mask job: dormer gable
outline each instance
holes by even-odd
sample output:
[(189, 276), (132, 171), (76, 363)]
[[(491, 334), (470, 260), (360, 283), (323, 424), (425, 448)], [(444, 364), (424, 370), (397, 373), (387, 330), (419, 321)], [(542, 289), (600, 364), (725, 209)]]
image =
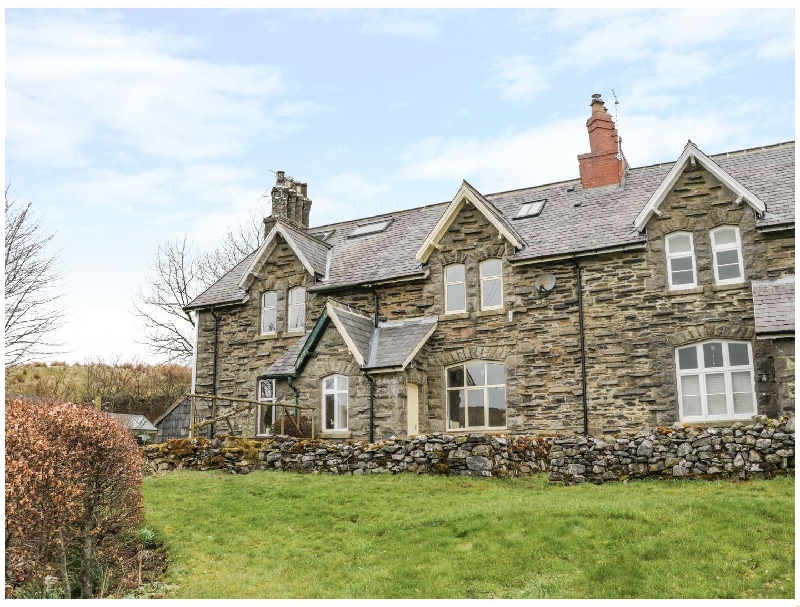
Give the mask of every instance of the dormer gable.
[(672, 168), (636, 217), (634, 223), (635, 231), (643, 232), (647, 223), (653, 214), (659, 215), (659, 208), (688, 165), (694, 167), (698, 164), (714, 176), (737, 196), (737, 203), (745, 202), (759, 215), (766, 213), (766, 204), (737, 180), (707, 156), (693, 143), (693, 142), (688, 141), (681, 155)]
[(456, 195), (417, 252), (416, 258), (420, 263), (425, 263), (461, 210), (467, 202), (471, 203), (498, 231), (500, 235), (513, 245), (518, 250), (525, 248), (525, 242), (519, 234), (506, 220), (498, 209), (472, 186), (465, 179)]
[(298, 230), (278, 219), (242, 276), (239, 282), (239, 287), (246, 290), (260, 274), (267, 259), (277, 245), (279, 236), (285, 241), (295, 254), (307, 272), (314, 277), (325, 277), (331, 246)]

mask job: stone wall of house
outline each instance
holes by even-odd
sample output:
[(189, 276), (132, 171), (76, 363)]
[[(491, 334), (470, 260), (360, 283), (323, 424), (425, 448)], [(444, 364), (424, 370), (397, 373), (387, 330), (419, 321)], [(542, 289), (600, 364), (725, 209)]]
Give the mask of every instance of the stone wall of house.
[(795, 411), (795, 338), (782, 338), (772, 341), (773, 357), (775, 364), (773, 380), (777, 390), (778, 401), (781, 405), (779, 413), (783, 415), (793, 415)]
[(794, 474), (794, 417), (774, 419), (758, 416), (746, 424), (736, 423), (728, 427), (694, 427), (677, 424), (670, 428), (651, 429), (637, 433), (600, 437), (584, 436), (460, 434), (433, 433), (406, 438), (394, 437), (371, 444), (364, 441), (335, 441), (272, 437), (261, 440), (192, 438), (144, 447), (142, 451), (147, 469), (153, 474), (179, 469), (219, 469), (237, 473), (247, 473), (254, 470), (277, 470), (329, 474), (430, 473), (492, 477), (516, 476), (547, 472), (551, 482), (570, 484), (585, 482), (601, 483), (646, 478), (722, 478), (743, 480), (752, 478)]

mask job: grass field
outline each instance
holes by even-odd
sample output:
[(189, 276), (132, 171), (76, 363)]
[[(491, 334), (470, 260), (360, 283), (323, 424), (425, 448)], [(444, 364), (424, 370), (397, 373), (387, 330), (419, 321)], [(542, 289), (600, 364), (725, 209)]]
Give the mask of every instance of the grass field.
[(167, 598), (790, 598), (794, 596), (794, 478), (742, 483), (655, 481), (564, 487), (549, 485), (544, 476), (519, 479), (477, 479), (406, 475), (357, 477), (258, 472), (243, 476), (206, 472), (178, 472), (144, 482), (148, 524), (167, 540), (171, 563), (166, 582), (175, 588)]

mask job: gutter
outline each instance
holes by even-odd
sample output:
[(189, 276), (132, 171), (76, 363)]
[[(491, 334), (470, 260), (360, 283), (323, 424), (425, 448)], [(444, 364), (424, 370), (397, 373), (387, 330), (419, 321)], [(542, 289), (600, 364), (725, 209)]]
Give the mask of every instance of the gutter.
[(317, 285), (308, 288), (308, 292), (322, 292), (335, 291), (349, 288), (362, 287), (370, 287), (377, 284), (391, 284), (401, 282), (406, 282), (427, 279), (430, 272), (428, 268), (425, 271), (417, 274), (412, 274), (397, 278), (393, 278), (380, 281), (368, 281), (336, 284), (332, 285)]
[(777, 224), (773, 224), (761, 227), (756, 226), (757, 231), (761, 233), (775, 232), (780, 231), (793, 230), (795, 226), (795, 222), (786, 222), (788, 223)]
[(515, 260), (512, 258), (508, 261), (513, 265), (524, 265), (542, 263), (563, 260), (574, 260), (579, 257), (586, 257), (603, 254), (624, 251), (646, 249), (647, 243), (643, 241), (624, 245), (612, 247), (591, 249), (578, 252), (565, 254), (522, 259)]

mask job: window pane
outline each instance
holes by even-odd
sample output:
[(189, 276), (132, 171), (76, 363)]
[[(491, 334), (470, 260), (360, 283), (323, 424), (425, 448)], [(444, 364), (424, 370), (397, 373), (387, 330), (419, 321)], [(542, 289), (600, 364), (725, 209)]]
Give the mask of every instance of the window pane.
[(275, 291), (271, 291), (263, 294), (263, 307), (275, 307), (277, 304), (277, 295)]
[(749, 371), (735, 372), (731, 373), (731, 380), (733, 393), (734, 411), (735, 414), (748, 414), (754, 412), (752, 386), (752, 377)]
[(742, 277), (741, 276), (741, 272), (738, 263), (731, 265), (718, 265), (718, 268), (717, 268), (719, 280), (730, 280)]
[(348, 415), (347, 398), (347, 394), (341, 394), (338, 406), (339, 408), (339, 422), (338, 429), (346, 429), (348, 426)]
[(334, 406), (335, 398), (333, 394), (327, 394), (325, 397), (325, 429), (331, 430), (335, 429), (334, 422), (334, 413), (335, 409)]
[(336, 391), (347, 391), (349, 387), (349, 377), (342, 375), (335, 376), (336, 382)]
[(445, 268), (445, 282), (449, 283), (458, 282), (463, 282), (465, 279), (465, 266), (459, 264), (457, 265), (450, 265)]
[(723, 373), (717, 373), (705, 375), (708, 413), (710, 415), (723, 415), (727, 413), (727, 402), (725, 386), (725, 377)]
[(749, 365), (749, 352), (748, 345), (744, 343), (728, 343), (729, 357), (729, 364), (732, 366)]
[(667, 237), (667, 244), (668, 252), (672, 254), (691, 251), (691, 240), (689, 234), (681, 234)]
[(305, 305), (289, 305), (289, 330), (305, 329)]
[(698, 369), (697, 349), (693, 345), (692, 347), (684, 348), (678, 350), (679, 370)]
[(275, 396), (274, 391), (274, 380), (261, 380), (259, 383), (260, 388), (259, 395), (259, 400), (273, 400)]
[(506, 413), (505, 388), (488, 388), (487, 393), (489, 412), (489, 421), (488, 425), (491, 427), (504, 427), (506, 424)]
[(480, 268), (481, 278), (486, 278), (496, 276), (500, 276), (501, 272), (502, 264), (500, 259), (489, 259), (482, 262)]
[(447, 369), (447, 388), (460, 387), (464, 387), (464, 370), (462, 366)]
[(491, 363), (487, 363), (487, 385), (505, 385), (505, 368), (503, 364)]
[(328, 377), (330, 378), (325, 378), (324, 383), (324, 388), (326, 392), (328, 391), (332, 391), (334, 388), (335, 377)]
[(694, 276), (692, 271), (672, 272), (672, 284), (675, 285), (694, 284)]
[(711, 343), (703, 344), (704, 360), (704, 364), (705, 368), (722, 367), (723, 365), (723, 361), (722, 344), (718, 342), (713, 342)]
[(484, 390), (468, 390), (467, 393), (468, 415), (469, 419), (468, 426), (486, 426), (484, 408)]
[(461, 311), (466, 309), (465, 302), (465, 286), (462, 282), (461, 284), (449, 285), (447, 287), (447, 311)]
[(448, 390), (447, 394), (448, 400), (448, 429), (464, 428), (465, 414), (463, 390)]
[(305, 303), (305, 288), (300, 287), (290, 290), (289, 295), (289, 304), (298, 304)]
[(501, 279), (491, 279), (482, 281), (482, 308), (502, 306), (502, 284)]
[(481, 362), (472, 362), (466, 364), (467, 382), (467, 386), (481, 386), (486, 385), (485, 374), (485, 363)]
[(699, 376), (694, 376), (683, 376), (680, 378), (681, 384), (681, 393), (683, 408), (683, 416), (702, 416)]
[(262, 326), (261, 333), (276, 333), (276, 308), (266, 308), (262, 310)]
[(736, 244), (736, 230), (732, 228), (721, 229), (715, 230), (712, 234), (714, 241), (715, 246), (734, 244)]
[(726, 250), (717, 252), (717, 261), (718, 265), (738, 264), (738, 259), (739, 259), (737, 250)]
[(683, 257), (671, 259), (670, 262), (671, 268), (673, 272), (686, 271), (691, 271), (693, 268), (693, 258), (689, 256), (690, 257)]

